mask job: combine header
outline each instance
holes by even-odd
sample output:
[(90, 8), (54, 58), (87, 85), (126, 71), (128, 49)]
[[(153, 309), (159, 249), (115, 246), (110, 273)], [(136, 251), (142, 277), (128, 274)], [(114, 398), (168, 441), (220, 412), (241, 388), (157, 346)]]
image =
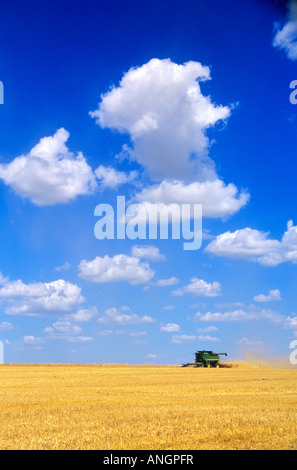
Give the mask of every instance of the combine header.
[(214, 367), (218, 368), (219, 367), (220, 355), (224, 355), (227, 356), (227, 353), (215, 353), (212, 351), (208, 351), (204, 350), (202, 351), (197, 351), (195, 354), (195, 362), (182, 364), (182, 367), (186, 367), (192, 365), (196, 367)]

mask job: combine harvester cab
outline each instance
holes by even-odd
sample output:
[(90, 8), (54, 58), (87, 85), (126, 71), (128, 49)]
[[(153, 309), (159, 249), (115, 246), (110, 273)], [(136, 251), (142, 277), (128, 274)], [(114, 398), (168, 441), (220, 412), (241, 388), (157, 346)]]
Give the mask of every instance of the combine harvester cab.
[(220, 363), (220, 358), (219, 356), (223, 355), (227, 356), (227, 353), (215, 353), (212, 351), (208, 351), (205, 350), (201, 351), (197, 351), (195, 354), (195, 362), (182, 364), (183, 367), (186, 367), (192, 365), (196, 367), (208, 367), (206, 368), (214, 367), (218, 368)]

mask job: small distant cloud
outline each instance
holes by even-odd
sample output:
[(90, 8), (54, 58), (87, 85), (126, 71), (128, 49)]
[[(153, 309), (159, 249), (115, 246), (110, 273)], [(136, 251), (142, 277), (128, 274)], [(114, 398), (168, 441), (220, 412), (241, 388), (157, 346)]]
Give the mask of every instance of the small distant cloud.
[(185, 334), (181, 335), (174, 335), (172, 338), (171, 342), (175, 344), (181, 344), (197, 340), (197, 337), (193, 335), (188, 335)]
[(172, 310), (176, 308), (176, 306), (174, 305), (169, 305), (165, 306), (161, 309), (166, 310)]
[(82, 330), (79, 326), (71, 324), (69, 321), (60, 321), (60, 320), (56, 322), (50, 327), (46, 327), (44, 331), (46, 335), (49, 339), (63, 339), (68, 341), (72, 339), (72, 338), (81, 334)]
[(42, 346), (45, 342), (45, 340), (41, 338), (37, 337), (35, 337), (32, 335), (26, 335), (28, 336), (24, 336), (23, 339), (22, 343), (25, 345), (32, 346), (38, 349), (41, 349), (41, 344)]
[(3, 322), (1, 323), (0, 324), (0, 331), (6, 331), (11, 330), (17, 328), (15, 327), (9, 322)]
[(175, 277), (170, 277), (172, 278), (165, 279), (161, 279), (157, 281), (155, 285), (159, 287), (164, 287), (174, 285), (179, 283), (179, 279)]
[(106, 188), (116, 189), (120, 186), (124, 184), (130, 183), (135, 184), (137, 180), (138, 176), (138, 171), (132, 171), (128, 173), (123, 172), (111, 167), (107, 167), (100, 165), (94, 172), (96, 176), (99, 181), (101, 187), (105, 189)]
[(161, 326), (160, 329), (161, 332), (166, 332), (171, 333), (178, 332), (180, 330), (180, 326), (177, 324), (172, 323), (168, 323), (168, 324)]
[(204, 328), (200, 328), (199, 327), (198, 332), (203, 333), (213, 332), (218, 331), (218, 328), (213, 326), (209, 326)]
[(129, 314), (123, 312), (127, 311), (123, 307), (117, 308), (113, 307), (106, 310), (104, 315), (98, 318), (98, 322), (103, 324), (110, 323), (115, 323), (121, 325), (130, 325), (144, 323), (151, 323), (155, 321), (152, 317), (146, 315), (141, 317), (133, 313)]
[(188, 285), (176, 290), (172, 292), (172, 295), (178, 296), (182, 296), (187, 293), (191, 294), (196, 297), (215, 297), (221, 295), (221, 285), (217, 282), (208, 283), (204, 280), (193, 277)]
[(87, 309), (81, 309), (76, 312), (76, 313), (66, 316), (65, 317), (65, 318), (75, 322), (80, 323), (88, 322), (95, 317), (98, 316), (98, 312), (95, 306), (91, 308)]
[(198, 321), (207, 322), (238, 322), (257, 321), (264, 320), (269, 321), (275, 323), (280, 323), (284, 320), (284, 316), (270, 309), (261, 309), (253, 305), (244, 310), (242, 309), (237, 309), (224, 312), (209, 312), (205, 313), (197, 312), (194, 317), (194, 320)]
[(137, 332), (134, 331), (130, 333), (130, 336), (133, 337), (142, 337), (148, 334), (146, 333), (148, 332), (144, 331)]
[(134, 246), (133, 246), (131, 251), (131, 255), (136, 258), (143, 258), (148, 259), (152, 261), (162, 261), (166, 259), (165, 255), (162, 255), (157, 247), (153, 246), (146, 246), (136, 245)]
[(254, 300), (257, 302), (265, 302), (278, 301), (282, 300), (280, 291), (277, 289), (273, 290), (270, 290), (268, 295), (261, 294), (254, 296)]
[(55, 267), (55, 271), (57, 271), (57, 272), (69, 270), (71, 268), (71, 264), (69, 262), (65, 262), (63, 265)]
[(158, 356), (156, 354), (150, 353), (146, 355), (146, 359), (157, 359)]
[(200, 335), (197, 337), (198, 341), (205, 342), (216, 342), (220, 340), (218, 338), (207, 335)]

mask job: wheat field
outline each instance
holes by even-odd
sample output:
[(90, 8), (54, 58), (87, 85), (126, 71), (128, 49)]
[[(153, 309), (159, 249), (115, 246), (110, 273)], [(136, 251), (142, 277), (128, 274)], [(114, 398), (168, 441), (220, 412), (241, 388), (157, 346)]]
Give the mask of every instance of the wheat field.
[(0, 365), (0, 449), (50, 449), (160, 450), (231, 449), (297, 449), (297, 370), (239, 366), (214, 369), (209, 369), (173, 366), (101, 365), (11, 365)]

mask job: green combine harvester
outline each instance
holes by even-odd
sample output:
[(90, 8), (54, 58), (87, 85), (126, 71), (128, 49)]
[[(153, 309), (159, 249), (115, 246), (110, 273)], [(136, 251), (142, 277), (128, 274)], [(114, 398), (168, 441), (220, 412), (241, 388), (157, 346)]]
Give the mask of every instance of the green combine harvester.
[(208, 351), (204, 350), (202, 351), (197, 351), (195, 354), (195, 362), (182, 364), (182, 367), (192, 366), (199, 367), (208, 367), (206, 368), (214, 367), (219, 368), (220, 358), (219, 356), (223, 355), (227, 356), (227, 353), (215, 353), (212, 351)]

